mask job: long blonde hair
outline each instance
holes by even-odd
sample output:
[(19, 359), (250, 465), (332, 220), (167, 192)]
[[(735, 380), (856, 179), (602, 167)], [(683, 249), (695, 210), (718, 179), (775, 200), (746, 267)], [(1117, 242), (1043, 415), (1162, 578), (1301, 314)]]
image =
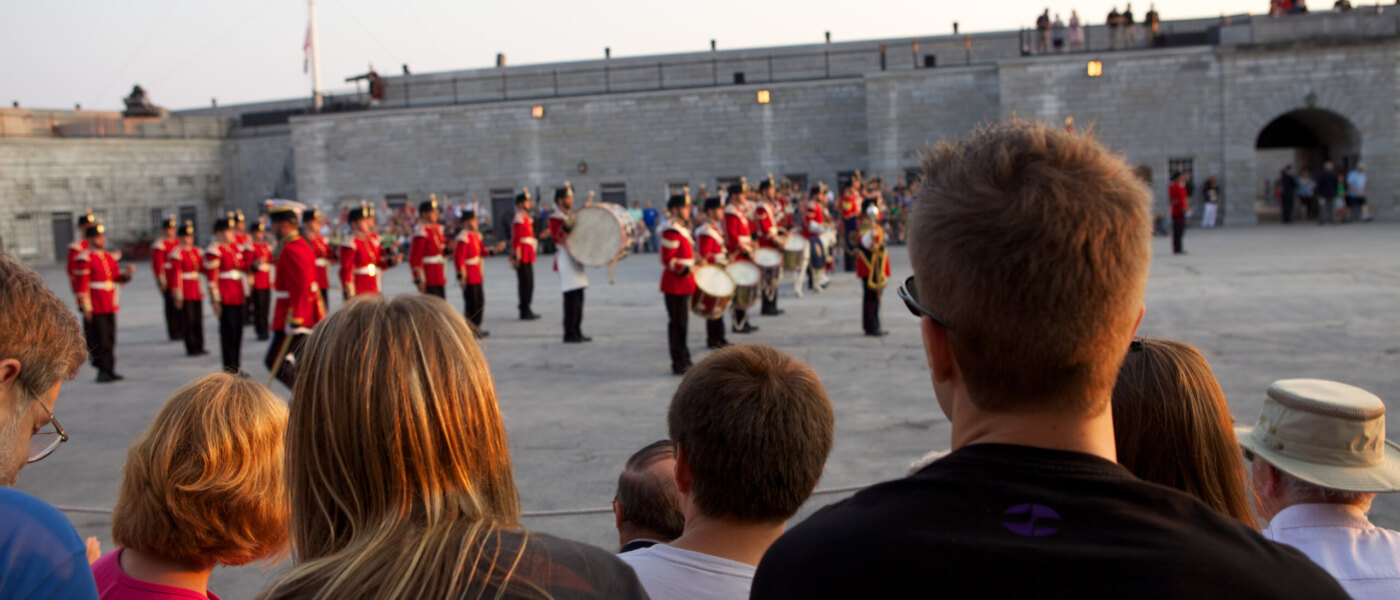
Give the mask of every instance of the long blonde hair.
[(317, 326), (304, 347), (288, 425), (287, 472), (291, 498), (293, 554), (297, 565), (263, 592), (262, 598), (458, 598), (515, 594), (541, 595), (533, 585), (512, 576), (524, 552), (524, 541), (513, 551), (500, 542), (502, 531), (519, 532), (520, 506), (511, 470), (507, 440), (488, 367), (465, 320), (439, 298), (415, 295), (386, 300), (379, 297), (357, 298)]

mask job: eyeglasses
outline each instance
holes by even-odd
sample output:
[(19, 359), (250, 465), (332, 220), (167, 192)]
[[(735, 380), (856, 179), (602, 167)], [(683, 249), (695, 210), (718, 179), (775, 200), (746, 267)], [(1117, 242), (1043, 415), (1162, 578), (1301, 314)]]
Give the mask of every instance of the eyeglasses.
[(918, 300), (916, 285), (914, 276), (910, 276), (898, 289), (897, 293), (909, 309), (912, 315), (921, 318), (926, 316), (946, 328), (947, 326), (943, 319), (937, 314), (921, 305)]
[[(29, 457), (26, 463), (33, 463), (43, 459), (52, 453), (63, 443), (69, 441), (69, 436), (49, 409), (43, 405), (42, 400), (35, 400), (49, 416), (44, 428), (32, 435), (29, 444)], [(47, 426), (52, 425), (52, 431), (47, 430)]]

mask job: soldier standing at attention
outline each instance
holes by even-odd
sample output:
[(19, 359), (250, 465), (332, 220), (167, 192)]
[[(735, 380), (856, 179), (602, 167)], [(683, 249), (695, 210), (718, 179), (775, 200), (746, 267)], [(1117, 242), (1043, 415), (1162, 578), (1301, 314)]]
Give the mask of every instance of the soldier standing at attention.
[(533, 203), (527, 187), (516, 198), (517, 211), (512, 224), (512, 265), (517, 272), (520, 320), (535, 320), (541, 317), (532, 311), (530, 305), (532, 300), (534, 287), (533, 266), (536, 259), (536, 248), (538, 243), (535, 237), (533, 221), (530, 212)]
[[(751, 223), (747, 214), (746, 195), (749, 187), (744, 179), (728, 186), (728, 204), (724, 211), (725, 246), (731, 261), (752, 261), (753, 244)], [(733, 332), (744, 334), (758, 331), (759, 327), (751, 325), (747, 318), (747, 310), (731, 303), (731, 308), (734, 317)]]
[(857, 241), (859, 223), (861, 215), (862, 198), (860, 192), (862, 184), (860, 171), (856, 171), (850, 183), (842, 192), (839, 202), (842, 232), (842, 242), (844, 250), (844, 270), (850, 272), (855, 270), (855, 260), (858, 245)]
[(325, 221), (323, 212), (316, 207), (308, 207), (303, 216), (303, 226), (304, 236), (313, 249), (316, 257), (315, 262), (315, 268), (316, 279), (324, 305), (329, 305), (329, 270), (331, 263), (336, 262), (336, 254), (327, 240), (321, 233)]
[(430, 195), (429, 200), (422, 202), (419, 207), (420, 221), (414, 232), (410, 249), (410, 264), (413, 270), (414, 282), (420, 293), (430, 294), (445, 299), (446, 278), (445, 273), (447, 243), (442, 227), (438, 222), (439, 209), (434, 195)]
[(236, 217), (230, 213), (227, 217), (219, 218), (214, 225), (215, 239), (205, 251), (205, 264), (212, 309), (219, 321), (220, 346), (223, 369), (230, 373), (239, 373), (241, 366), (241, 344), (246, 314), (245, 271), (252, 262), (252, 254), (242, 250), (235, 242), (237, 224)]
[[(81, 287), (84, 279), (78, 271), (77, 257), (88, 250), (89, 244), (86, 235), (87, 230), (96, 224), (96, 219), (91, 209), (77, 218), (78, 238), (67, 246), (66, 270), (75, 299), (79, 304), (80, 312), (82, 298), (87, 292), (86, 288)], [(83, 329), (89, 351), (93, 350), (95, 335), (90, 320), (85, 318), (83, 322)]]
[(174, 216), (166, 216), (161, 220), (162, 238), (151, 245), (152, 256), (151, 261), (153, 272), (164, 302), (164, 314), (167, 332), (169, 340), (176, 341), (183, 338), (180, 315), (179, 311), (175, 309), (173, 295), (168, 277), (167, 262), (168, 257), (179, 245), (179, 241), (175, 234), (176, 222)]
[[(713, 265), (722, 268), (728, 264), (724, 243), (723, 218), (723, 209), (719, 197), (705, 198), (703, 206), (705, 221), (693, 231), (699, 256), (698, 265)], [(719, 316), (706, 322), (707, 338), (707, 346), (712, 349), (719, 349), (729, 345), (726, 336), (722, 311)]]
[[(781, 205), (777, 199), (773, 180), (771, 175), (759, 184), (759, 197), (755, 211), (758, 245), (781, 253), (787, 232), (780, 228), (778, 224), (782, 216)], [(763, 277), (761, 283), (761, 314), (771, 316), (782, 315), (785, 311), (778, 307), (778, 287), (781, 279), (782, 269), (778, 268), (763, 269)]]
[(862, 226), (858, 233), (860, 251), (857, 258), (857, 275), (862, 281), (864, 291), (862, 319), (865, 336), (880, 337), (887, 335), (887, 331), (880, 328), (879, 311), (882, 291), (886, 285), (890, 273), (884, 229), (879, 222), (880, 213), (877, 201), (866, 199)]
[(279, 249), (276, 261), (276, 274), (273, 284), (275, 295), (272, 325), (272, 340), (264, 362), (274, 377), (290, 388), (295, 384), (296, 369), (296, 357), (306, 337), (325, 314), (325, 308), (315, 280), (315, 254), (310, 244), (300, 235), (299, 222), (304, 206), (294, 201), (281, 200), (270, 202), (269, 212), (274, 232), (279, 237)]
[(252, 225), (250, 242), (244, 251), (249, 255), (248, 271), (252, 279), (252, 319), (257, 341), (265, 341), (269, 340), (268, 324), (271, 305), (273, 256), (271, 245), (266, 242), (267, 230), (265, 225), (260, 221)]
[(362, 201), (359, 207), (349, 211), (347, 220), (351, 229), (351, 234), (342, 241), (340, 263), (340, 277), (342, 284), (343, 298), (347, 300), (360, 295), (379, 295), (381, 288), (381, 270), (391, 267), (397, 263), (397, 258), (386, 254), (381, 245), (380, 238), (375, 231), (376, 223), (372, 205)]
[(113, 255), (105, 250), (105, 229), (101, 223), (93, 223), (83, 231), (88, 247), (75, 258), (77, 272), (85, 293), (78, 297), (85, 320), (91, 323), (93, 335), (89, 342), (92, 347), (92, 361), (98, 372), (96, 382), (105, 383), (122, 380), (123, 376), (115, 372), (114, 348), (116, 337), (116, 314), (119, 310), (119, 288), (130, 280), (135, 271), (135, 265), (128, 265), (124, 272), (118, 262), (119, 255)]
[(571, 186), (566, 182), (565, 186), (555, 190), (556, 209), (549, 214), (548, 223), (551, 238), (555, 240), (556, 248), (554, 270), (559, 274), (564, 306), (564, 343), (578, 343), (589, 342), (592, 338), (581, 334), (581, 323), (583, 315), (584, 294), (588, 281), (584, 266), (574, 260), (567, 247), (568, 236), (573, 226), (573, 211), (574, 195)]
[(670, 195), (667, 206), (668, 217), (667, 224), (661, 231), (660, 256), (664, 269), (661, 277), (660, 288), (664, 295), (668, 319), (668, 341), (673, 374), (682, 376), (692, 364), (687, 345), (689, 306), (690, 297), (697, 290), (692, 271), (696, 263), (693, 242), (687, 226), (691, 208), (689, 194)]
[(174, 289), (175, 307), (181, 311), (183, 332), (187, 356), (197, 356), (206, 354), (202, 324), (202, 294), (200, 280), (204, 265), (200, 250), (194, 246), (194, 227), (192, 221), (188, 221), (177, 231), (181, 244), (170, 256), (168, 261), (171, 266), (171, 284)]
[(475, 212), (469, 210), (464, 212), (462, 217), (463, 229), (458, 234), (455, 241), (453, 260), (459, 284), (463, 291), (464, 301), (464, 314), (473, 325), (473, 330), (478, 338), (486, 337), (490, 333), (480, 328), (484, 311), (483, 266), (483, 257), (504, 250), (505, 242), (500, 242), (493, 248), (486, 248), (479, 232), (479, 221)]

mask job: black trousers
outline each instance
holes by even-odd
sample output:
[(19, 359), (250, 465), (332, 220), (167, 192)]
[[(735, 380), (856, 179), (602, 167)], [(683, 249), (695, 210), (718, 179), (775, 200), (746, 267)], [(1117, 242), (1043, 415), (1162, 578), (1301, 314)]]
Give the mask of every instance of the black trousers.
[(1178, 254), (1183, 252), (1183, 240), (1185, 224), (1185, 216), (1172, 216), (1172, 234), (1173, 252)]
[(483, 319), (485, 301), (483, 284), (475, 284), (467, 283), (463, 289), (464, 305), (464, 313), (467, 319), (479, 328)]
[(772, 290), (762, 290), (761, 313), (766, 314), (774, 313), (778, 310), (777, 301), (778, 291), (775, 286)]
[(854, 272), (856, 269), (856, 254), (858, 251), (858, 247), (853, 238), (857, 233), (859, 224), (858, 218), (844, 219), (844, 229), (843, 234), (844, 238), (844, 270), (848, 272)]
[(318, 291), (328, 312), (329, 310), (330, 301), (329, 298), (329, 292), (328, 288), (323, 288)]
[(98, 364), (96, 350), (96, 345), (98, 341), (98, 336), (94, 325), (92, 319), (84, 317), (81, 314), (85, 346), (89, 354), (89, 362), (96, 368)]
[(880, 331), (879, 309), (882, 292), (882, 288), (873, 288), (867, 283), (863, 282), (864, 294), (862, 308), (862, 320), (865, 333), (875, 333)]
[(1283, 194), (1281, 198), (1281, 218), (1283, 223), (1291, 223), (1294, 210), (1294, 197), (1290, 194)]
[(270, 372), (275, 368), (277, 369), (275, 378), (291, 389), (295, 384), (298, 367), (296, 359), (306, 339), (307, 334), (297, 334), (289, 335), (283, 331), (275, 331), (272, 336), (268, 351), (263, 362)]
[(162, 293), (164, 301), (164, 313), (168, 338), (172, 341), (183, 340), (183, 323), (181, 312), (175, 308), (173, 293), (168, 289)]
[(99, 372), (109, 374), (113, 373), (115, 364), (114, 351), (116, 336), (116, 329), (115, 314), (94, 314), (89, 322), (92, 332), (90, 340), (92, 347), (92, 362)]
[(202, 325), (202, 299), (184, 299), (181, 310), (183, 317), (184, 339), (187, 355), (195, 355), (205, 351), (205, 344)]
[(665, 303), (668, 316), (668, 341), (673, 371), (679, 371), (691, 365), (691, 359), (687, 345), (688, 321), (689, 316), (688, 307), (690, 296), (686, 294), (665, 294)]
[(241, 344), (246, 313), (245, 304), (223, 304), (219, 318), (220, 345), (222, 362), (224, 370), (230, 373), (238, 373), (241, 367)]
[(436, 296), (445, 300), (446, 299), (445, 290), (446, 289), (445, 285), (439, 286), (426, 285), (424, 288), (426, 294)]
[(737, 330), (742, 330), (748, 326), (747, 309), (732, 308), (733, 320), (733, 327)]
[(533, 264), (529, 263), (522, 263), (516, 270), (518, 282), (519, 311), (522, 318), (533, 314), (530, 305), (532, 301), (534, 287)]
[(723, 315), (718, 318), (706, 320), (707, 346), (717, 346), (726, 344), (726, 342)]
[(583, 315), (584, 295), (585, 287), (563, 293), (564, 316), (563, 320), (565, 340), (582, 338), (581, 325)]
[(252, 298), (252, 319), (257, 339), (261, 341), (268, 339), (269, 319), (269, 314), (271, 299), (271, 289), (260, 289), (253, 291)]

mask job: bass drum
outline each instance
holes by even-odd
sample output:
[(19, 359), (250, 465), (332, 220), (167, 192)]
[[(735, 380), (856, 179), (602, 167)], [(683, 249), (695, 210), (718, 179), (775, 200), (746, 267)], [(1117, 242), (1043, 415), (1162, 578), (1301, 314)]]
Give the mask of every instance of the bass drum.
[(806, 253), (808, 248), (806, 239), (802, 235), (792, 234), (786, 239), (782, 255), (782, 265), (784, 269), (789, 272), (797, 272), (802, 270)]
[(697, 289), (692, 296), (690, 306), (693, 313), (708, 320), (721, 317), (733, 298), (736, 288), (734, 281), (723, 268), (713, 265), (706, 265), (695, 270), (694, 277)]
[(758, 287), (763, 275), (761, 269), (750, 261), (738, 261), (729, 265), (725, 270), (732, 279), (736, 287), (732, 304), (740, 309), (748, 309), (756, 303), (759, 297)]
[(638, 238), (639, 229), (634, 219), (622, 208), (609, 202), (587, 206), (576, 211), (572, 231), (568, 234), (567, 250), (576, 261), (586, 266), (600, 267), (611, 265), (629, 254), (634, 243)]

